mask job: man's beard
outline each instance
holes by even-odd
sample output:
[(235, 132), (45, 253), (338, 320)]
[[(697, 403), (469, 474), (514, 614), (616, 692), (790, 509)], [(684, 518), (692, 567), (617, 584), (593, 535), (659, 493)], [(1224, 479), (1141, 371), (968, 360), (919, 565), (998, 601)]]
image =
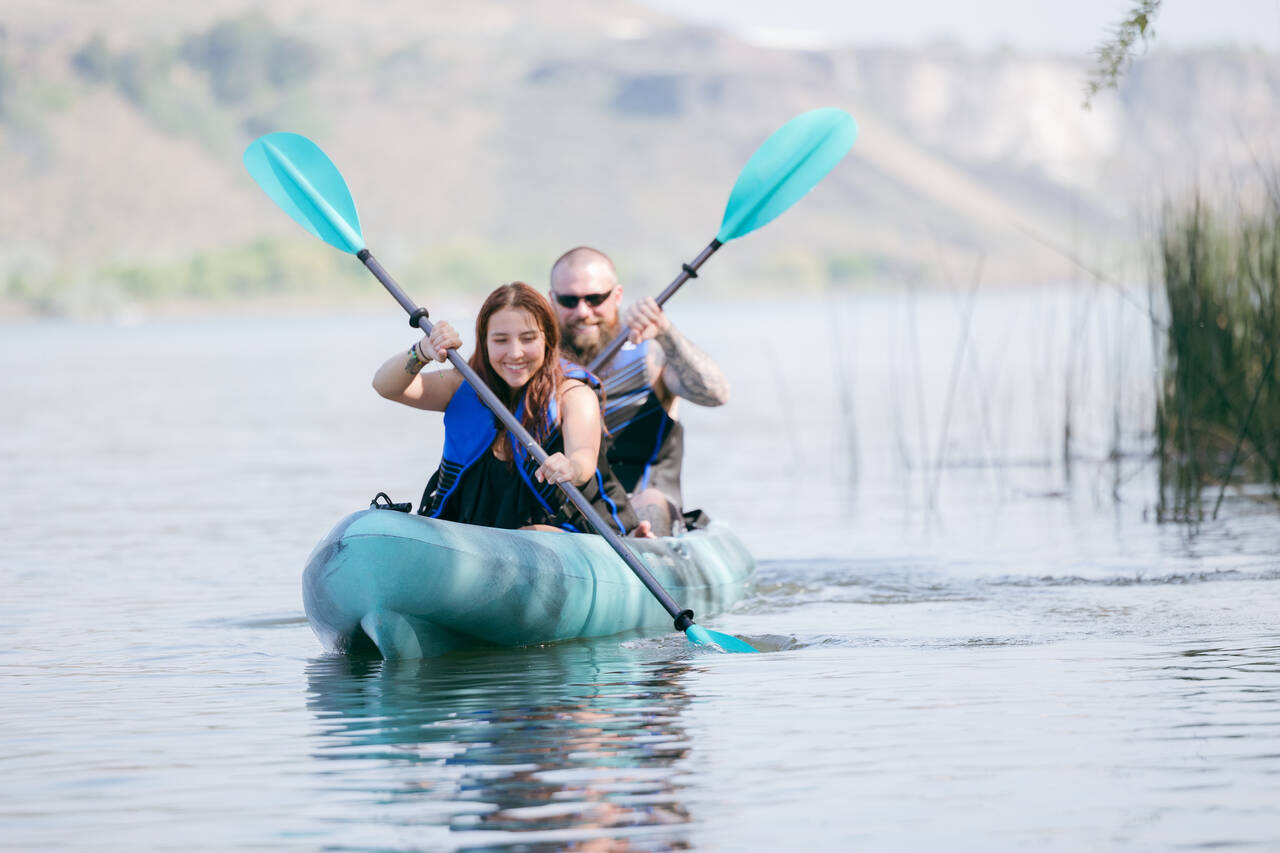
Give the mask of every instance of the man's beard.
[(575, 333), (569, 328), (562, 328), (562, 349), (579, 365), (586, 366), (616, 337), (621, 323), (616, 317), (609, 321), (603, 321)]

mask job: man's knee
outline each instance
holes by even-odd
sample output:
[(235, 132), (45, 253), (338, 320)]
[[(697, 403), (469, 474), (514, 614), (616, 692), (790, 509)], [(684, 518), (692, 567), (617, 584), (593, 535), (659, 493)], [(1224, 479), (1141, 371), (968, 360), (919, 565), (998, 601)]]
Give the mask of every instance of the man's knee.
[(636, 493), (631, 498), (632, 507), (638, 518), (643, 521), (649, 521), (654, 534), (660, 536), (669, 536), (673, 534), (674, 522), (677, 512), (667, 497), (657, 489), (649, 488)]

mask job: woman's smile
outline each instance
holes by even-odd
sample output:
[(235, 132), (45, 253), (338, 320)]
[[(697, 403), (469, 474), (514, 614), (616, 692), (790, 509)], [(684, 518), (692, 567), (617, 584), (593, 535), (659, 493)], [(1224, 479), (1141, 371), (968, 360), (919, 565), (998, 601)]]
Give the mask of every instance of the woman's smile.
[(501, 364), (502, 369), (508, 374), (514, 377), (522, 376), (529, 372), (530, 361), (522, 359), (520, 360), (504, 360)]

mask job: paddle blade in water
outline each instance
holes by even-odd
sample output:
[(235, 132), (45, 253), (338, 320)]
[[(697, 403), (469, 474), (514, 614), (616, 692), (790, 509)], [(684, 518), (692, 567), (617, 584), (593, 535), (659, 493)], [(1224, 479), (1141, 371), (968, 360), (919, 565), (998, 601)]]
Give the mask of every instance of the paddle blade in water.
[(739, 638), (720, 632), (710, 630), (696, 624), (692, 624), (685, 631), (687, 638), (696, 645), (716, 645), (726, 652), (737, 653), (755, 653), (759, 651)]
[(767, 139), (751, 157), (731, 192), (717, 240), (724, 243), (742, 236), (767, 224), (809, 192), (849, 151), (857, 134), (856, 124), (847, 112), (834, 108), (824, 108), (805, 113), (792, 119)]
[(343, 251), (355, 254), (365, 248), (354, 201), (339, 170), (314, 142), (298, 134), (280, 132), (264, 135), (249, 145), (242, 158), (249, 173), (275, 203), (312, 234)]

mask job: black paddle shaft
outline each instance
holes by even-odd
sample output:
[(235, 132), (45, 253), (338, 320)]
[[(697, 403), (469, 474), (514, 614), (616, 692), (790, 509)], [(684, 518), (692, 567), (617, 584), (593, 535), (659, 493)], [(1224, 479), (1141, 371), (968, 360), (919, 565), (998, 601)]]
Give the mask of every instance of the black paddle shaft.
[[(579, 489), (569, 481), (556, 483), (595, 529), (612, 547), (673, 618), (677, 630), (684, 631), (694, 623), (692, 610), (682, 609), (588, 501)], [(540, 464), (544, 464), (549, 456), (524, 427), (456, 351), (450, 348), (446, 353), (450, 362), (473, 388), (482, 401)], [(363, 249), (356, 255), (410, 316), (410, 324), (429, 334), (433, 326), (427, 318), (427, 310), (417, 307), (367, 249)]]
[[(654, 300), (661, 306), (687, 281), (697, 276), (697, 271), (708, 258), (723, 245), (718, 239), (713, 239), (692, 262), (682, 265), (682, 271)], [(630, 333), (629, 328), (617, 336), (588, 364), (588, 370), (593, 373), (598, 372), (618, 351), (622, 347)]]

